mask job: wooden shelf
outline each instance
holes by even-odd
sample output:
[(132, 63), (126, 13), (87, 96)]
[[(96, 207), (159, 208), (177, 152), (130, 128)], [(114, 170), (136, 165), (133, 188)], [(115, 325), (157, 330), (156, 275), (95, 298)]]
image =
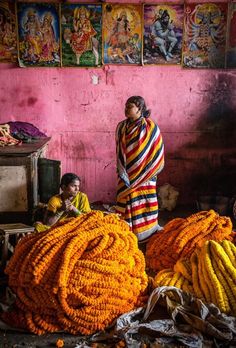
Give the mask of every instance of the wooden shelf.
[(40, 150), (49, 142), (51, 138), (49, 137), (45, 138), (41, 138), (33, 142), (27, 143), (22, 143), (21, 145), (17, 145), (0, 147), (0, 156), (24, 156), (29, 155)]

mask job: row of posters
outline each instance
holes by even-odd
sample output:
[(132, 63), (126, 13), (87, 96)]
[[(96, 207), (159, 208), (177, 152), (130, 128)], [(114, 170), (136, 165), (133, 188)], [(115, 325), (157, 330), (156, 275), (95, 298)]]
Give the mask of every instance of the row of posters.
[(97, 4), (65, 3), (60, 4), (52, 3), (39, 3), (19, 2), (14, 7), (14, 2), (6, 1), (0, 1), (0, 62), (14, 62), (18, 61), (20, 66), (57, 67), (95, 67), (103, 64), (134, 65), (157, 65), (180, 64), (187, 68), (236, 68), (236, 3), (205, 3), (177, 4), (131, 4), (111, 3)]

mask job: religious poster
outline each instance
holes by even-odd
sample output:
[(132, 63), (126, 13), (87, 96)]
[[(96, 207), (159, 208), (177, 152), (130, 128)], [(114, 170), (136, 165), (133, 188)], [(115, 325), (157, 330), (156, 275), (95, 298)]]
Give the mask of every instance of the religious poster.
[(60, 36), (59, 13), (59, 4), (53, 3), (23, 3), (19, 2), (17, 5), (18, 31), (19, 49), (18, 47), (19, 62), (20, 66), (24, 67), (28, 66), (49, 67), (57, 67), (61, 65), (60, 52)]
[(102, 4), (69, 4), (66, 3), (61, 5), (61, 23), (62, 45), (62, 66), (69, 66), (92, 67), (101, 66), (102, 60)]
[(184, 6), (181, 4), (158, 4), (152, 5), (144, 4), (144, 17), (143, 40), (143, 64), (181, 64), (182, 37), (183, 33), (183, 28)]
[(16, 29), (15, 10), (15, 6), (14, 2), (4, 1), (0, 1), (0, 63), (13, 63), (17, 61), (17, 40)]
[(133, 65), (141, 64), (142, 38), (142, 27), (141, 23), (142, 13), (142, 6), (133, 4), (111, 4), (105, 3), (103, 11), (103, 60), (105, 64), (118, 64)]
[(182, 63), (184, 67), (191, 68), (224, 68), (225, 62), (226, 38), (227, 16), (227, 10), (228, 6), (227, 3), (203, 3), (199, 4), (193, 3), (185, 4), (184, 33), (182, 56)]
[(235, 68), (236, 66), (236, 3), (230, 3), (229, 5), (228, 24), (227, 42), (226, 61), (226, 67), (229, 68)]

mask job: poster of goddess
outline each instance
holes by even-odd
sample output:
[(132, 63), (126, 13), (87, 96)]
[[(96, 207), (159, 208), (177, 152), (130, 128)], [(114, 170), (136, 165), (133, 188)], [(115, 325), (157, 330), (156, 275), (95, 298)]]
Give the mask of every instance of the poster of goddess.
[(182, 36), (183, 32), (183, 24), (184, 6), (181, 4), (160, 4), (152, 5), (144, 4), (144, 25), (143, 48), (143, 60), (144, 64), (180, 64), (181, 62)]
[(227, 41), (226, 61), (226, 67), (229, 68), (235, 68), (236, 66), (236, 3), (230, 3), (229, 6), (228, 24)]
[(224, 68), (225, 64), (226, 34), (227, 20), (227, 10), (228, 6), (227, 3), (210, 3), (192, 4), (190, 3), (185, 5), (184, 34), (182, 62), (183, 66), (189, 68)]
[(105, 3), (103, 11), (103, 60), (105, 64), (123, 64), (127, 65), (136, 64), (141, 64), (142, 33), (141, 19), (142, 11), (141, 5), (127, 4), (111, 4)]
[(62, 66), (69, 66), (92, 67), (101, 66), (102, 60), (102, 4), (68, 4), (66, 3), (61, 5), (61, 21), (62, 43)]
[(60, 37), (59, 14), (59, 5), (55, 3), (22, 3), (20, 1), (17, 5), (18, 31), (19, 49), (18, 47), (19, 64), (23, 67), (27, 66), (52, 67), (57, 67), (61, 65), (60, 54)]
[(13, 2), (5, 1), (0, 1), (0, 63), (13, 63), (17, 61), (17, 41), (16, 28), (15, 11), (15, 7)]

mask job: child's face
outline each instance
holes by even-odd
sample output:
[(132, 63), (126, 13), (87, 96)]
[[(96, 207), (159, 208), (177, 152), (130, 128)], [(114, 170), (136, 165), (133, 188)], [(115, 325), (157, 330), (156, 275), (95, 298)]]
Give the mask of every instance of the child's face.
[(80, 187), (80, 182), (79, 180), (75, 180), (68, 185), (63, 187), (63, 193), (68, 197), (74, 197), (78, 194)]

